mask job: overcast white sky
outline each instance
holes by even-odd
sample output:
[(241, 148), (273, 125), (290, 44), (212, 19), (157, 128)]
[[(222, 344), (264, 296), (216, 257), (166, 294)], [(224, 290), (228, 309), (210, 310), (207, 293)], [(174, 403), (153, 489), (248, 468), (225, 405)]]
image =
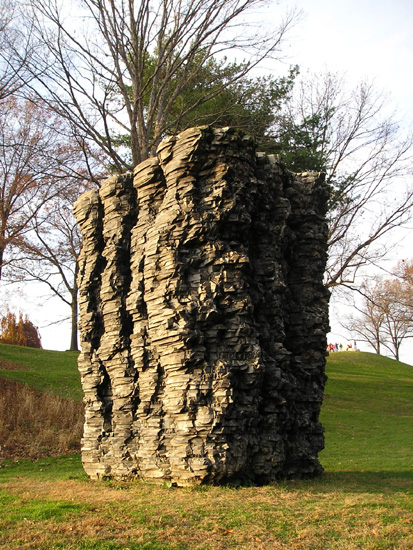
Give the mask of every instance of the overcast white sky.
[[(312, 71), (327, 69), (345, 73), (350, 81), (354, 79), (355, 83), (365, 78), (375, 81), (378, 89), (385, 89), (390, 93), (394, 102), (407, 125), (413, 124), (413, 0), (298, 0), (293, 3), (283, 0), (279, 0), (275, 13), (289, 5), (303, 10), (303, 17), (292, 33), (289, 46), (286, 51), (289, 63), (300, 65), (302, 72), (308, 69)], [(41, 329), (43, 347), (47, 349), (67, 349), (70, 336), (68, 324), (46, 328), (44, 319), (51, 316), (49, 311), (61, 309), (59, 300), (45, 303), (42, 297), (30, 306), (22, 288), (22, 308)], [(407, 362), (412, 362), (409, 354), (402, 357)], [(341, 334), (336, 326), (335, 335)]]
[(373, 79), (377, 84), (377, 88), (388, 90), (404, 116), (413, 121), (412, 101), (413, 97), (413, 4), (410, 0), (298, 0), (294, 4), (303, 11), (303, 19), (293, 32), (295, 36), (290, 48), (290, 58), (304, 69), (318, 70), (324, 67), (346, 73), (349, 78), (353, 78), (357, 81), (364, 78)]
[[(289, 49), (289, 59), (300, 66), (302, 72), (308, 69), (312, 71), (327, 69), (344, 73), (350, 82), (356, 83), (364, 79), (374, 82), (378, 90), (384, 90), (389, 93), (391, 101), (398, 114), (398, 118), (407, 128), (413, 125), (413, 0), (335, 0), (297, 0), (294, 5), (303, 11), (303, 19), (294, 31), (294, 38)], [(346, 308), (340, 303), (333, 304), (330, 312), (332, 330), (331, 341), (341, 341), (345, 333), (338, 323), (337, 318)], [(410, 341), (406, 341), (402, 348), (401, 359), (413, 365), (413, 346)], [(412, 256), (411, 241), (413, 230), (403, 232), (407, 258)], [(360, 344), (361, 349), (372, 351), (366, 345)]]

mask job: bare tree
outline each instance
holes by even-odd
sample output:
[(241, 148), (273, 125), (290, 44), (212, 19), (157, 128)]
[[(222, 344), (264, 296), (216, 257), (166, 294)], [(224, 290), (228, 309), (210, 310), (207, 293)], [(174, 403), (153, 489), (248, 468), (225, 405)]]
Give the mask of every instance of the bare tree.
[(347, 323), (342, 323), (352, 334), (356, 333), (359, 340), (367, 342), (375, 349), (376, 353), (380, 353), (381, 347), (385, 348), (399, 361), (400, 347), (405, 339), (413, 337), (413, 287), (408, 283), (396, 278), (382, 280), (376, 280), (373, 284), (365, 282), (362, 288), (363, 296), (362, 305), (355, 308), (359, 315), (350, 317)]
[(78, 314), (77, 299), (78, 295), (77, 278), (77, 260), (81, 239), (78, 227), (72, 213), (72, 205), (78, 196), (79, 190), (78, 186), (73, 186), (57, 196), (44, 207), (31, 222), (31, 230), (21, 244), (18, 256), (15, 260), (13, 268), (13, 279), (28, 282), (40, 282), (47, 286), (48, 290), (69, 307), (71, 312), (71, 323), (70, 350), (78, 350), (78, 332), (77, 328)]
[(0, 270), (0, 280), (4, 266), (11, 260), (6, 260), (5, 251), (10, 247), (17, 246), (29, 228), (30, 222), (44, 203), (55, 193), (54, 182), (51, 178), (51, 173), (56, 167), (56, 162), (48, 157), (49, 150), (55, 146), (50, 141), (50, 135), (45, 124), (45, 115), (31, 104), (27, 102), (22, 102), (11, 96), (3, 101), (0, 116)]
[(20, 4), (18, 0), (2, 0), (0, 7), (0, 101), (17, 92), (22, 86), (24, 82), (30, 82), (33, 76), (29, 73), (34, 69), (28, 70), (29, 62), (32, 56), (35, 46), (31, 30), (31, 23), (29, 22), (23, 27), (21, 23)]
[[(384, 321), (384, 313), (380, 307), (374, 302), (374, 295), (378, 282), (373, 280), (365, 280), (361, 287), (359, 295), (353, 298), (353, 313), (341, 321), (342, 326), (350, 333), (352, 338), (355, 338), (360, 341), (368, 343), (378, 355), (381, 351), (382, 337), (382, 329)], [(361, 304), (358, 303), (361, 295)]]
[[(198, 108), (247, 75), (265, 58), (280, 57), (280, 49), (286, 34), (297, 18), (296, 12), (291, 12), (265, 32), (262, 18), (254, 25), (248, 21), (263, 4), (262, 0), (146, 0), (138, 2), (131, 0), (78, 0), (77, 20), (64, 11), (64, 4), (51, 0), (30, 0), (32, 11), (29, 16), (36, 29), (36, 39), (43, 42), (45, 48), (32, 64), (32, 71), (37, 77), (33, 90), (41, 94), (56, 111), (67, 118), (90, 140), (97, 144), (112, 160), (114, 169), (121, 172), (131, 168), (155, 152), (158, 145), (165, 136), (179, 129), (181, 121), (190, 113), (195, 114)], [(209, 81), (202, 94), (184, 93), (198, 85), (198, 81), (204, 81), (203, 70), (212, 61), (219, 65), (219, 71), (211, 72)], [(225, 58), (228, 53), (241, 55), (243, 59), (239, 64)], [(194, 115), (191, 119), (195, 124), (198, 118)]]
[(15, 9), (13, 0), (5, 0), (0, 7), (0, 101), (9, 95), (14, 93), (19, 86), (17, 77), (18, 69), (11, 64), (10, 48), (14, 44), (15, 38), (15, 31), (12, 27)]
[(71, 143), (66, 134), (67, 129), (59, 118), (43, 106), (10, 96), (3, 101), (0, 113), (0, 280), (7, 265), (12, 276), (11, 264), (17, 260), (17, 250), (23, 246), (28, 234), (32, 230), (34, 222), (47, 205), (69, 187), (78, 186), (88, 177), (87, 168), (79, 169), (79, 156), (86, 156), (89, 164), (93, 159), (93, 155), (79, 149), (77, 142)]
[[(60, 187), (59, 192), (42, 205), (31, 219), (28, 230), (19, 243), (18, 251), (13, 258), (12, 281), (20, 281), (41, 283), (46, 286), (49, 292), (57, 297), (70, 308), (70, 351), (78, 350), (78, 295), (77, 276), (78, 266), (77, 262), (81, 241), (80, 231), (72, 211), (74, 203), (82, 192), (99, 185), (101, 180), (107, 176), (103, 168), (105, 159), (89, 150), (84, 150), (85, 144), (74, 136), (70, 148), (70, 163), (71, 171), (66, 167), (65, 185)], [(68, 320), (64, 318), (54, 323)]]
[[(409, 286), (413, 289), (413, 260), (403, 259), (399, 261), (394, 270), (393, 275), (403, 282), (405, 284)], [(413, 291), (412, 296), (413, 298)]]
[(71, 308), (71, 349), (77, 349), (77, 307), (76, 262), (80, 244), (80, 236), (72, 211), (72, 205), (80, 194), (91, 186), (96, 186), (106, 173), (104, 158), (88, 148), (79, 135), (71, 135), (71, 128), (44, 106), (17, 99), (11, 96), (4, 101), (5, 108), (0, 115), (0, 173), (2, 177), (0, 189), (0, 276), (5, 266), (5, 280), (9, 283), (39, 281)]
[(387, 115), (389, 107), (386, 97), (376, 91), (371, 83), (364, 82), (352, 90), (348, 88), (343, 78), (336, 74), (327, 73), (321, 76), (311, 74), (302, 80), (299, 88), (278, 119), (278, 125), (275, 129), (281, 147), (288, 152), (284, 156), (293, 171), (317, 170), (326, 171), (327, 182), (331, 185), (332, 195), (329, 211), (329, 255), (326, 284), (330, 287), (341, 285), (353, 287), (357, 273), (362, 267), (376, 262), (385, 256), (387, 252), (384, 238), (393, 228), (401, 226), (411, 217), (413, 202), (412, 167), (413, 136), (403, 133), (393, 113)]
[(378, 297), (379, 304), (384, 313), (383, 332), (384, 335), (383, 344), (392, 354), (397, 361), (399, 359), (400, 346), (405, 339), (413, 337), (413, 310), (411, 306), (412, 302), (412, 288), (395, 279), (384, 281), (382, 292)]

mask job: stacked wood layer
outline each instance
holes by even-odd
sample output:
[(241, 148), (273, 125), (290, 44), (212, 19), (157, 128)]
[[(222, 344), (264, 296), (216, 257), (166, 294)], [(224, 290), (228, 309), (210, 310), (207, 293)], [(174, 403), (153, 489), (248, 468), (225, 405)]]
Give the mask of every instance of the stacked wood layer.
[(87, 409), (81, 455), (86, 472), (93, 478), (108, 476), (167, 480), (178, 485), (227, 482), (233, 478), (262, 483), (285, 477), (315, 476), (322, 471), (317, 455), (323, 447), (323, 430), (318, 419), (323, 396), (326, 341), (328, 326), (328, 293), (323, 284), (327, 245), (326, 207), (329, 193), (320, 174), (304, 174), (298, 179), (273, 157), (255, 152), (253, 141), (232, 129), (192, 128), (160, 144), (157, 156), (142, 163), (132, 173), (107, 179), (99, 190), (88, 191), (78, 199), (74, 211), (84, 237), (79, 263), (81, 353), (78, 360)]

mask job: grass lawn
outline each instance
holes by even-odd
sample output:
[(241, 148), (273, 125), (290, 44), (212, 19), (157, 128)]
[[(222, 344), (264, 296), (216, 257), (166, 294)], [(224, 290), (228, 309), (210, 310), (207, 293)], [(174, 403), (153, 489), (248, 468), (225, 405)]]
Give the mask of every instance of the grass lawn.
[(329, 377), (321, 420), (326, 429), (326, 448), (319, 457), (326, 470), (322, 477), (312, 481), (286, 482), (260, 487), (204, 487), (181, 489), (139, 481), (125, 482), (90, 482), (83, 472), (79, 455), (3, 462), (0, 468), (0, 545), (1, 549), (188, 550), (413, 550), (413, 368), (373, 354), (342, 352), (330, 355), (327, 371)]
[(320, 460), (327, 471), (387, 472), (413, 474), (413, 367), (375, 354), (356, 352), (339, 352), (330, 355), (327, 366), (328, 381), (320, 420), (325, 428), (325, 449), (320, 455)]
[[(66, 399), (81, 401), (83, 396), (79, 375), (76, 364), (78, 353), (69, 351), (63, 352), (30, 348), (12, 345), (0, 344), (0, 377), (6, 378), (27, 384), (40, 391), (47, 391)], [(15, 366), (21, 368), (11, 368)]]

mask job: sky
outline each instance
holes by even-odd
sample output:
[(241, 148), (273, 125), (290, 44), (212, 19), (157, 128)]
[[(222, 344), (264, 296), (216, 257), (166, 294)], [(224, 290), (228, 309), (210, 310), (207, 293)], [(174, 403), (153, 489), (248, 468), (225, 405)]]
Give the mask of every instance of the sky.
[(335, 0), (297, 0), (295, 6), (303, 11), (303, 19), (294, 30), (294, 39), (290, 46), (290, 57), (296, 60), (302, 69), (320, 70), (324, 67), (346, 73), (347, 77), (356, 81), (367, 78), (374, 81), (379, 89), (387, 90), (391, 95), (400, 112), (413, 123), (412, 101), (413, 97), (413, 5), (411, 0)]
[[(310, 0), (297, 0), (295, 4), (282, 0), (276, 0), (274, 8), (269, 8), (269, 22), (273, 17), (275, 25), (280, 12), (287, 7), (296, 7), (303, 12), (301, 20), (291, 32), (288, 45), (285, 49), (287, 64), (299, 64), (302, 73), (309, 69), (313, 72), (322, 71), (326, 69), (346, 74), (347, 79), (355, 84), (364, 79), (373, 80), (378, 88), (388, 91), (403, 123), (413, 127), (413, 5), (411, 0)], [(15, 305), (28, 313), (31, 320), (39, 326), (44, 349), (67, 349), (70, 338), (69, 323), (49, 326), (47, 319), (70, 314), (69, 309), (62, 309), (59, 300), (48, 300), (39, 287), (36, 297), (28, 293), (23, 286), (17, 291), (13, 290), (9, 298)], [(333, 304), (331, 320), (332, 330), (331, 339), (345, 342), (346, 338), (336, 319), (342, 306)], [(413, 346), (406, 345), (402, 353), (402, 360), (413, 364)], [(405, 237), (413, 236), (413, 229)]]
[[(390, 109), (397, 109), (397, 118), (406, 129), (413, 126), (413, 5), (411, 0), (392, 0), (391, 2), (382, 0), (297, 0), (294, 5), (303, 11), (302, 21), (294, 29), (294, 37), (289, 48), (289, 60), (298, 63), (302, 72), (309, 70), (316, 72), (326, 69), (345, 74), (348, 81), (355, 84), (363, 80), (373, 81), (378, 91), (383, 90), (389, 94)], [(349, 308), (341, 301), (333, 298), (330, 310), (331, 333), (328, 337), (332, 343), (345, 341), (348, 336), (339, 324), (340, 316), (349, 312)], [(413, 251), (409, 250), (413, 229), (400, 232), (401, 241), (399, 250), (395, 255), (395, 259), (401, 254), (413, 258)], [(407, 339), (401, 349), (401, 360), (413, 365), (413, 342)], [(365, 344), (358, 342), (358, 347), (364, 351), (373, 351)]]

